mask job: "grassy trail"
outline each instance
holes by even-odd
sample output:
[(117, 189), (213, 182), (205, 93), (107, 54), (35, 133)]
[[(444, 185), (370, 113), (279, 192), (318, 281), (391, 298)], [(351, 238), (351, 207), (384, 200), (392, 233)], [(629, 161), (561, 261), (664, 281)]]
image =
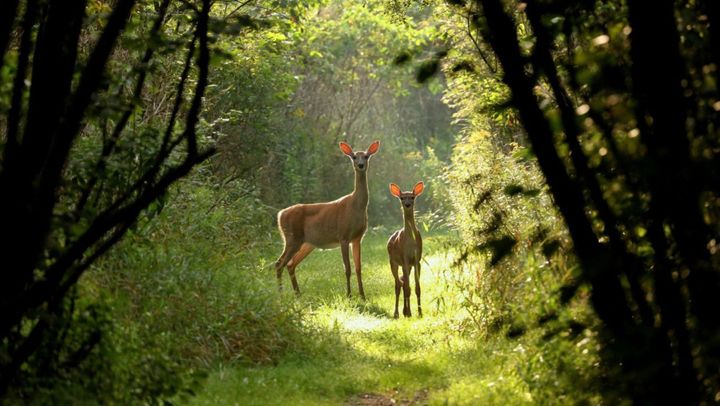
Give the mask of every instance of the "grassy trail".
[[(460, 305), (461, 297), (447, 278), (450, 273), (450, 259), (443, 247), (441, 237), (425, 237), (425, 261), (421, 278), (424, 318), (393, 319), (394, 285), (388, 265), (384, 233), (368, 234), (363, 243), (363, 278), (367, 299), (366, 304), (357, 299), (357, 285), (353, 274), (353, 298), (345, 298), (345, 279), (339, 250), (315, 251), (298, 268), (298, 279), (303, 295), (298, 299), (290, 292), (289, 279), (284, 273), (284, 299), (303, 313), (308, 333), (274, 365), (247, 366), (239, 365), (218, 366), (191, 404), (196, 405), (257, 405), (373, 404), (445, 404), (522, 404), (532, 402), (528, 389), (517, 372), (521, 368), (507, 343), (484, 341), (463, 332), (462, 325), (467, 316)], [(267, 272), (268, 288), (274, 288), (274, 276), (270, 266), (266, 265), (261, 272)], [(277, 252), (267, 254), (267, 264), (274, 262)], [(412, 302), (414, 316), (418, 308), (413, 291)]]

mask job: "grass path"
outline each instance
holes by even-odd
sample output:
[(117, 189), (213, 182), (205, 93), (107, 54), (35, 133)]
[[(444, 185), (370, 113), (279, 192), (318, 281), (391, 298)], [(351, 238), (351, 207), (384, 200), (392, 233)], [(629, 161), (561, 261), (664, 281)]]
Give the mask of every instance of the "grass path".
[[(393, 319), (394, 286), (387, 260), (385, 233), (369, 234), (363, 242), (363, 279), (368, 300), (365, 304), (356, 298), (357, 286), (353, 274), (353, 298), (346, 298), (340, 250), (314, 251), (298, 268), (298, 279), (303, 295), (297, 299), (289, 292), (283, 292), (286, 300), (304, 313), (307, 334), (274, 365), (248, 366), (239, 365), (219, 366), (211, 375), (197, 397), (190, 400), (192, 405), (315, 405), (360, 404), (364, 405), (397, 404), (521, 404), (532, 402), (528, 389), (520, 376), (522, 367), (512, 355), (522, 349), (507, 348), (508, 343), (483, 341), (464, 333), (462, 326), (467, 316), (460, 305), (461, 296), (446, 279), (450, 260), (443, 246), (441, 237), (425, 237), (425, 262), (421, 278), (424, 318)], [(412, 295), (413, 315), (417, 311), (414, 293)], [(276, 253), (269, 253), (268, 264), (275, 260)], [(290, 290), (288, 276), (284, 274), (286, 290)], [(268, 278), (275, 279), (267, 266)]]

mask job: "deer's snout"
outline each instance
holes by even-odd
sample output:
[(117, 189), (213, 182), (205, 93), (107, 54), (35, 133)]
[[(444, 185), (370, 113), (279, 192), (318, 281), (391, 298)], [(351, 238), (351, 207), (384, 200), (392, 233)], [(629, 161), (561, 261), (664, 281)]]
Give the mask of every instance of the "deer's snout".
[(359, 170), (360, 169), (364, 169), (365, 165), (366, 164), (360, 163), (358, 165)]

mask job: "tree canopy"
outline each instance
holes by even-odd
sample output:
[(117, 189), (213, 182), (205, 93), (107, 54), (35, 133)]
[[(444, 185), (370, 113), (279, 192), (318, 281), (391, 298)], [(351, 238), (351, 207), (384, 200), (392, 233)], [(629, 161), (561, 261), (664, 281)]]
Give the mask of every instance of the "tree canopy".
[[(0, 5), (0, 197), (0, 398), (12, 403), (61, 403), (70, 400), (125, 404), (186, 401), (226, 368), (283, 379), (282, 362), (308, 367), (307, 383), (333, 402), (371, 381), (384, 392), (403, 385), (338, 376), (338, 387), (312, 386), (336, 366), (396, 363), (402, 368), (422, 368), (395, 355), (378, 340), (415, 339), (396, 350), (403, 356), (421, 347), (435, 356), (443, 375), (413, 395), (418, 401), (472, 403), (478, 399), (454, 398), (459, 386), (489, 402), (713, 403), (720, 392), (719, 239), (720, 6), (710, 1), (675, 2), (530, 0), (367, 1), (95, 0), (4, 0)], [(378, 139), (382, 146), (369, 165), (368, 229), (363, 250), (369, 261), (368, 303), (334, 296), (328, 252), (305, 264), (311, 294), (297, 299), (276, 291), (270, 270), (282, 243), (276, 224), (277, 211), (294, 204), (331, 201), (353, 190), (352, 167), (337, 145), (342, 141), (361, 151)], [(416, 206), (418, 230), (427, 240), (425, 278), (430, 281), (424, 320), (386, 323), (387, 260), (383, 243), (403, 218), (388, 183), (407, 188), (421, 181), (426, 189)], [(499, 358), (503, 395), (496, 398), (474, 378), (446, 368), (445, 356), (461, 364)], [(414, 329), (425, 332), (423, 338), (400, 334)], [(427, 344), (439, 336), (448, 342), (444, 347)]]

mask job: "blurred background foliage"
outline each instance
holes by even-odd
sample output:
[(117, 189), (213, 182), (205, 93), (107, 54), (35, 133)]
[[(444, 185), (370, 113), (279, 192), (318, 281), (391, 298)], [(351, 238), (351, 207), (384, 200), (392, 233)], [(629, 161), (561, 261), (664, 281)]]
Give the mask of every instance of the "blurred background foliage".
[[(718, 401), (717, 371), (720, 318), (708, 309), (718, 307), (717, 292), (720, 288), (716, 244), (718, 234), (717, 201), (718, 83), (718, 7), (711, 2), (601, 2), (463, 0), (446, 2), (455, 21), (465, 20), (465, 37), (440, 58), (450, 70), (468, 78), (448, 83), (449, 93), (462, 92), (454, 101), (460, 115), (473, 123), (472, 128), (487, 128), (491, 136), (477, 147), (494, 151), (489, 167), (499, 160), (512, 174), (494, 168), (485, 172), (501, 179), (499, 186), (485, 179), (476, 184), (485, 191), (469, 198), (483, 215), (471, 222), (481, 226), (477, 245), (468, 252), (487, 252), (491, 269), (505, 269), (505, 258), (520, 267), (525, 259), (533, 266), (518, 274), (530, 276), (540, 263), (557, 270), (563, 284), (538, 315), (537, 324), (555, 324), (557, 306), (586, 296), (600, 323), (589, 328), (599, 333), (600, 354), (608, 385), (600, 389), (608, 399), (638, 403), (706, 403)], [(513, 328), (514, 334), (522, 335), (523, 328)], [(539, 217), (528, 222), (531, 211)], [(500, 79), (508, 88), (495, 86)], [(535, 195), (530, 206), (524, 202)], [(494, 288), (504, 291), (495, 281)]]
[[(414, 83), (412, 67), (399, 68), (393, 63), (394, 57), (410, 49), (422, 52), (441, 43), (437, 27), (426, 22), (410, 25), (399, 25), (392, 22), (388, 15), (378, 12), (381, 3), (330, 2), (308, 12), (301, 24), (286, 23), (223, 43), (220, 48), (228, 58), (214, 69), (216, 84), (209, 97), (217, 108), (209, 109), (208, 120), (216, 124), (220, 155), (214, 160), (216, 176), (228, 178), (242, 177), (255, 187), (266, 204), (279, 209), (298, 202), (315, 202), (332, 200), (352, 190), (353, 180), (347, 158), (338, 152), (338, 142), (346, 141), (356, 150), (364, 150), (376, 139), (381, 141), (381, 155), (371, 163), (369, 187), (374, 202), (368, 208), (372, 226), (390, 221), (382, 214), (395, 207), (386, 187), (390, 180), (409, 187), (422, 176), (433, 178), (440, 168), (436, 162), (449, 159), (454, 132), (449, 124), (451, 111), (442, 101), (442, 78), (436, 78), (428, 87)], [(438, 192), (429, 204), (431, 211), (442, 207), (443, 195)]]
[[(352, 168), (337, 147), (341, 140), (362, 151), (374, 140), (381, 140), (380, 152), (369, 162), (370, 235), (384, 235), (401, 224), (396, 202), (387, 191), (389, 181), (406, 188), (423, 179), (427, 189), (417, 206), (420, 232), (442, 236), (452, 260), (440, 267), (447, 295), (433, 298), (436, 309), (457, 300), (461, 315), (448, 324), (454, 333), (504, 348), (498, 357), (520, 356), (528, 368), (513, 370), (539, 402), (599, 403), (599, 392), (612, 403), (631, 400), (619, 360), (608, 355), (603, 321), (592, 310), (593, 288), (576, 255), (574, 243), (526, 131), (503, 78), (504, 70), (488, 39), (488, 25), (478, 3), (461, 1), (333, 0), (307, 2), (270, 0), (255, 2), (215, 1), (211, 11), (211, 70), (198, 132), (201, 146), (215, 146), (218, 153), (154, 202), (118, 245), (96, 263), (64, 303), (61, 339), (29, 358), (7, 395), (8, 402), (58, 403), (72, 399), (124, 404), (185, 400), (196, 393), (208, 372), (226, 365), (274, 365), (289, 351), (311, 357), (323, 333), (308, 321), (311, 311), (277, 294), (270, 268), (281, 248), (275, 222), (276, 211), (293, 204), (333, 200), (353, 190)], [(650, 195), (639, 180), (649, 171), (629, 82), (631, 61), (625, 3), (584, 1), (573, 7), (562, 1), (549, 1), (542, 20), (553, 39), (552, 57), (568, 90), (582, 154), (617, 222), (618, 242), (645, 265), (642, 276), (622, 276), (623, 290), (630, 298), (636, 282), (654, 311), (658, 305), (653, 298), (651, 223), (646, 216)], [(74, 147), (59, 208), (70, 213), (88, 181), (99, 181), (103, 187), (82, 209), (90, 212), (111, 203), (149, 165), (172, 107), (172, 88), (182, 74), (185, 43), (193, 36), (182, 8), (173, 9), (159, 38), (146, 38), (158, 5), (140, 0), (109, 64), (105, 91), (92, 102), (92, 113)], [(694, 3), (675, 11), (683, 24), (682, 47), (689, 79), (693, 158), (712, 181), (716, 175), (717, 138), (705, 134), (717, 134), (717, 67), (708, 61), (704, 7)], [(533, 80), (533, 94), (551, 129), (558, 156), (573, 177), (584, 177), (573, 164), (578, 154), (565, 139), (566, 128), (552, 84), (541, 75), (537, 35), (525, 11), (526, 3), (501, 2), (512, 19), (527, 73)], [(133, 136), (123, 137), (111, 159), (98, 169), (95, 158), (129, 102), (136, 109), (129, 126)], [(147, 40), (164, 44), (148, 66), (147, 87), (139, 101), (128, 97)], [(113, 1), (89, 1), (79, 47), (94, 40)], [(18, 38), (14, 38), (0, 80), (0, 109), (8, 110)], [(596, 203), (581, 208), (601, 244), (613, 239)], [(707, 224), (717, 225), (718, 199), (709, 187), (702, 211)], [(82, 219), (68, 219), (54, 228), (59, 245)], [(673, 243), (668, 249), (676, 280), (687, 270)], [(709, 382), (697, 398), (711, 399), (717, 384)], [(710, 364), (703, 366), (705, 380), (718, 376)], [(636, 303), (629, 310), (638, 321), (641, 310)], [(171, 154), (169, 165), (181, 158)], [(669, 224), (660, 232), (671, 235)]]

